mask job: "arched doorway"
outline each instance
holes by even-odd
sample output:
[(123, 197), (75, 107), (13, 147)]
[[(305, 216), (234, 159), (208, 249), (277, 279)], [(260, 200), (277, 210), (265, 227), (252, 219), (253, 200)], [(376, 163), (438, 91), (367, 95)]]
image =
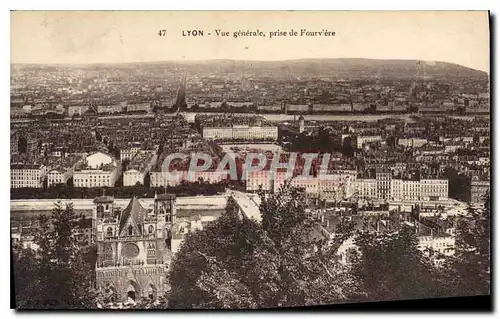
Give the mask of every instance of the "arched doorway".
[(136, 301), (138, 296), (139, 296), (140, 292), (139, 285), (138, 287), (137, 283), (131, 280), (127, 289), (127, 298), (129, 298), (133, 300), (134, 301)]
[(148, 298), (151, 300), (156, 300), (157, 296), (157, 289), (155, 285), (151, 283), (148, 288)]
[(108, 301), (108, 302), (115, 303), (116, 301), (116, 289), (111, 285), (109, 285), (105, 290), (105, 295)]

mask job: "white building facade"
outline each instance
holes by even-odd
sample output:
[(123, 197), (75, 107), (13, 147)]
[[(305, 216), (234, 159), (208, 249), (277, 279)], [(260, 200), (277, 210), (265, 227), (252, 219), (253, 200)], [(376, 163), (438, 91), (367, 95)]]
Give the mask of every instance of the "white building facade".
[(210, 140), (217, 140), (221, 139), (230, 140), (278, 140), (278, 126), (257, 126), (239, 125), (235, 125), (231, 127), (204, 127), (202, 133), (204, 138)]
[(46, 171), (46, 167), (40, 164), (12, 164), (10, 172), (10, 182), (11, 188), (41, 188), (43, 185), (43, 181), (45, 177)]

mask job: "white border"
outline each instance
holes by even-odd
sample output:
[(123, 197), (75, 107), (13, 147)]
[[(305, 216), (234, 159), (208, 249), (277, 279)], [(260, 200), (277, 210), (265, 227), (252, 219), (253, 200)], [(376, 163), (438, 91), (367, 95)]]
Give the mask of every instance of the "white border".
[[(5, 173), (2, 176), (0, 197), (2, 203), (5, 208), (2, 225), (4, 229), (0, 254), (5, 257), (2, 266), (5, 286), (1, 291), (1, 299), (3, 303), (1, 310), (3, 314), (9, 317), (16, 315), (15, 311), (9, 310), (10, 292), (7, 283), (7, 276), (10, 272), (9, 258), (10, 254), (10, 244), (8, 239), (10, 235), (9, 204), (9, 196), (10, 192), (8, 166), (10, 159), (8, 152), (10, 148), (9, 133), (10, 59), (10, 10), (489, 10), (494, 14), (499, 14), (499, 0), (455, 0), (444, 3), (434, 0), (420, 0), (411, 2), (396, 0), (359, 0), (337, 1), (309, 0), (305, 1), (289, 0), (277, 3), (267, 0), (253, 0), (244, 2), (232, 1), (210, 1), (204, 0), (188, 1), (184, 0), (180, 1), (123, 0), (106, 2), (102, 0), (70, 1), (37, 0), (25, 1), (18, 0), (10, 3), (6, 1), (1, 1), (0, 22), (1, 45), (0, 50), (2, 59), (1, 70), (2, 85), (1, 86), (2, 102), (0, 118), (2, 122), (0, 139), (2, 143), (1, 163)], [(435, 316), (454, 316), (458, 314), (421, 314), (415, 316), (428, 318)], [(498, 129), (494, 129), (495, 137), (494, 158), (497, 158)], [(155, 314), (151, 313), (147, 316), (158, 315), (176, 317), (183, 314), (175, 313)], [(345, 314), (335, 313), (334, 316), (359, 316), (362, 312), (361, 308), (359, 314)], [(305, 312), (292, 314), (288, 312), (284, 316), (304, 316)], [(499, 121), (500, 111), (495, 111), (494, 123)], [(498, 230), (499, 216), (495, 216), (495, 230)], [(499, 198), (499, 191), (495, 186), (494, 191), (494, 198)], [(39, 316), (48, 317), (53, 313), (35, 313)], [(497, 213), (498, 199), (494, 205), (493, 216)], [(495, 80), (494, 95), (498, 94), (498, 84)], [(494, 248), (498, 247), (498, 234), (495, 238)], [(255, 315), (264, 316), (272, 315), (265, 313), (255, 313)], [(498, 301), (498, 290), (492, 289), (496, 292), (495, 301)], [(190, 316), (199, 316), (199, 313), (189, 313)], [(89, 314), (76, 313), (76, 317)], [(495, 32), (495, 43), (498, 38), (498, 32)], [(497, 265), (496, 253), (493, 263)], [(137, 316), (145, 313), (132, 313)], [(320, 314), (328, 317), (333, 314)], [(376, 316), (385, 316), (388, 314), (379, 314)], [(104, 317), (107, 313), (97, 315)], [(494, 278), (499, 277), (496, 272)], [(495, 103), (492, 108), (498, 107)], [(490, 74), (495, 75), (495, 71)]]

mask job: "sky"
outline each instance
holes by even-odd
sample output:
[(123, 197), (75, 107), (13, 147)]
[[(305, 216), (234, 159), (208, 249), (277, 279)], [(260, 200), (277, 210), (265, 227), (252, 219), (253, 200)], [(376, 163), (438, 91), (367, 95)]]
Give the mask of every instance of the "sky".
[[(253, 11), (43, 11), (13, 11), (11, 15), (11, 63), (33, 63), (64, 64), (140, 62), (157, 61), (181, 61), (222, 59), (245, 60), (283, 60), (305, 58), (351, 58), (406, 59), (449, 62), (484, 71), (489, 72), (489, 24), (488, 11)], [(326, 30), (335, 32), (335, 36), (285, 36), (269, 38), (269, 32), (278, 30), (289, 32), (295, 30), (319, 31)], [(235, 31), (254, 31), (258, 29), (265, 32), (266, 37), (232, 37)], [(182, 36), (183, 30), (204, 30), (204, 37)], [(215, 36), (215, 29), (230, 32), (229, 37)], [(158, 36), (159, 30), (166, 30), (166, 36)]]

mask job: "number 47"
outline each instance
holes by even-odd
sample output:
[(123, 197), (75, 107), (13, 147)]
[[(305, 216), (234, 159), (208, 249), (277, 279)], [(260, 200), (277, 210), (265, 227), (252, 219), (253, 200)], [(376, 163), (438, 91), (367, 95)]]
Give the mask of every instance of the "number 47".
[(165, 36), (166, 34), (166, 30), (159, 30), (158, 35), (161, 36)]

